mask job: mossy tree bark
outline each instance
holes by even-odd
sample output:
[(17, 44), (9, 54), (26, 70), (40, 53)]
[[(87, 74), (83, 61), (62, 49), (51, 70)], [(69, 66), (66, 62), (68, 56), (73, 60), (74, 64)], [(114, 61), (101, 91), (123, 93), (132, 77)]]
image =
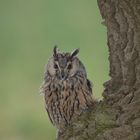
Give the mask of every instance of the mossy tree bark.
[(72, 125), (68, 127), (64, 134), (57, 139), (62, 140), (140, 140), (140, 0), (98, 0), (99, 9), (104, 20), (103, 24), (107, 27), (107, 32), (109, 52), (110, 70), (110, 75), (111, 79), (104, 84), (105, 88), (103, 95), (104, 98), (102, 102), (97, 103), (94, 109), (86, 112), (76, 120)]

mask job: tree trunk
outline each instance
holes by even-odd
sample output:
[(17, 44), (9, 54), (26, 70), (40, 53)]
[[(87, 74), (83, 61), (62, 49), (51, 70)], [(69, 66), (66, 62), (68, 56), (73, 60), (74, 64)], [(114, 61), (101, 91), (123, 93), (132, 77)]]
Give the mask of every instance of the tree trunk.
[(140, 140), (140, 0), (98, 0), (99, 7), (102, 17), (105, 21), (103, 23), (107, 28), (107, 32), (109, 52), (110, 71), (110, 75), (111, 79), (104, 84), (105, 88), (103, 95), (104, 99), (100, 102), (96, 104), (95, 108), (91, 111), (86, 112), (81, 116), (74, 121), (67, 129), (63, 135), (62, 135), (57, 139), (62, 140)]

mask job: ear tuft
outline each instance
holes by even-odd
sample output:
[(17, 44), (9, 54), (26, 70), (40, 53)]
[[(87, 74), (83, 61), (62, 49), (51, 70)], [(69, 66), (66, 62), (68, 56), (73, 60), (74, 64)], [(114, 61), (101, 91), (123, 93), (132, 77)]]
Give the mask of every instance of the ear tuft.
[(55, 44), (53, 51), (53, 56), (56, 57), (58, 52), (58, 48)]
[(71, 53), (71, 58), (75, 57), (79, 52), (81, 50), (79, 48), (75, 50)]

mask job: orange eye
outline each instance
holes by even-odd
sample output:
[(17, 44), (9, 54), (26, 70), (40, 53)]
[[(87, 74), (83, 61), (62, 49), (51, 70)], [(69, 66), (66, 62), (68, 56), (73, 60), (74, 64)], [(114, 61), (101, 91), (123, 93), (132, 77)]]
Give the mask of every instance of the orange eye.
[(67, 68), (70, 69), (72, 69), (72, 64), (69, 64)]
[(54, 68), (57, 69), (58, 69), (58, 68), (57, 64), (54, 64)]

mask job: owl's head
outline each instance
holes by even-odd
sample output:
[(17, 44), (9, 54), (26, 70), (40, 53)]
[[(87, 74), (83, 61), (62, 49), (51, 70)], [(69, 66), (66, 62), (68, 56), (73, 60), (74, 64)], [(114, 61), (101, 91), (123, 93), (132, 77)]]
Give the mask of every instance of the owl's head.
[(85, 75), (86, 75), (86, 72), (84, 67), (80, 60), (76, 57), (79, 52), (79, 49), (77, 49), (70, 53), (61, 53), (56, 46), (55, 46), (53, 50), (53, 55), (49, 60), (47, 66), (47, 74), (48, 74), (52, 77), (54, 77), (60, 80), (65, 80), (76, 75), (79, 71), (80, 72)]

